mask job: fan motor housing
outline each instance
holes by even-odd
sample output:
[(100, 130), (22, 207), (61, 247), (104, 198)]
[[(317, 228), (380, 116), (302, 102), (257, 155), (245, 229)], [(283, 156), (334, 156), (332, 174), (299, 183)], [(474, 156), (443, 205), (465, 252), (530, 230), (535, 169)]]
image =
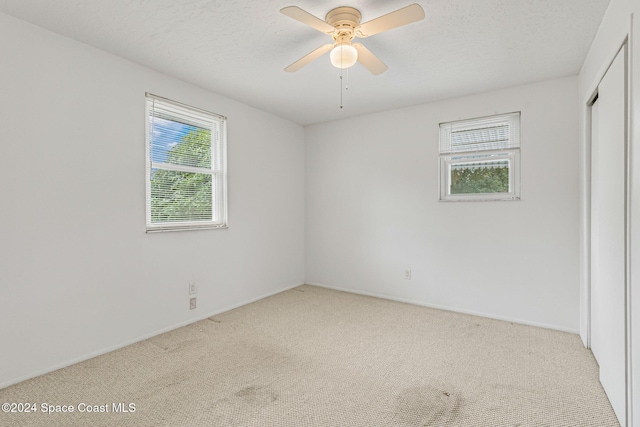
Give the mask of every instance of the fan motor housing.
[(360, 21), (362, 17), (360, 11), (354, 8), (344, 6), (333, 9), (327, 13), (325, 20), (326, 22), (334, 27), (339, 30), (345, 27), (353, 29), (360, 24)]

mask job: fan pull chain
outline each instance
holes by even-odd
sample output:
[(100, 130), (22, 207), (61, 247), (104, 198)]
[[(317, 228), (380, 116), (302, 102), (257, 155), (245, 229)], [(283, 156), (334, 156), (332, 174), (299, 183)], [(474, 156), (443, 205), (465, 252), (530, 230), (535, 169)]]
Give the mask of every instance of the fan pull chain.
[(340, 109), (344, 108), (343, 107), (343, 87), (342, 83), (343, 79), (343, 70), (341, 67), (340, 76)]
[(349, 70), (347, 67), (346, 72), (346, 77), (345, 90), (348, 91), (349, 89)]
[[(349, 89), (348, 83), (349, 77), (349, 72), (347, 68), (346, 75), (346, 79), (343, 78), (343, 73), (344, 69), (341, 68), (340, 74), (339, 79), (340, 77), (340, 107), (342, 110), (343, 106), (343, 87), (347, 92)], [(343, 81), (346, 82), (343, 86)]]

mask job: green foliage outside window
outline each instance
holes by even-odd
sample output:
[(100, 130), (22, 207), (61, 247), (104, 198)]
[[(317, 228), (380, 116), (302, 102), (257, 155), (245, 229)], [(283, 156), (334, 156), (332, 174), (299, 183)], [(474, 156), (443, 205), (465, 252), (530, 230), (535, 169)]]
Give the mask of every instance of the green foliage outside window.
[[(155, 169), (151, 181), (151, 216), (152, 222), (164, 222), (194, 220), (212, 220), (212, 174)], [(196, 128), (181, 138), (180, 142), (168, 151), (166, 163), (207, 168), (211, 168), (211, 132), (207, 130)]]
[(451, 185), (450, 190), (451, 194), (497, 193), (504, 193), (509, 192), (509, 167), (488, 167), (484, 168), (472, 167), (451, 169)]

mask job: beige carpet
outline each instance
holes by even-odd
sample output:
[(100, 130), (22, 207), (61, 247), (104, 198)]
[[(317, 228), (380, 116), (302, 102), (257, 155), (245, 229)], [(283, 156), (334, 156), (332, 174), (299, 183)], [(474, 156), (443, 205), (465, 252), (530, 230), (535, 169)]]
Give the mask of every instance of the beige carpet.
[[(37, 413), (0, 413), (0, 425), (5, 426), (419, 426), (550, 426), (608, 427), (619, 426), (597, 378), (598, 370), (595, 360), (576, 335), (339, 292), (306, 285), (82, 363), (0, 390), (0, 402), (37, 403)], [(41, 405), (73, 405), (75, 412), (43, 414)], [(78, 412), (88, 406), (110, 411), (102, 413)], [(129, 412), (114, 412), (120, 402)]]

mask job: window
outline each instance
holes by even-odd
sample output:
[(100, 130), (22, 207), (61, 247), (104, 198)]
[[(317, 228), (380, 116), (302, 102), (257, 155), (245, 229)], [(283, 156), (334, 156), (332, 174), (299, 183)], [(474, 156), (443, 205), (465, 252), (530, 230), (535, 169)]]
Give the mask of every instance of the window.
[(445, 201), (496, 200), (519, 200), (520, 193), (520, 112), (502, 115), (440, 124), (440, 200)]
[(209, 228), (225, 228), (227, 224), (226, 203), (226, 120), (227, 118), (146, 93), (146, 146), (147, 158), (146, 181), (146, 232)]

